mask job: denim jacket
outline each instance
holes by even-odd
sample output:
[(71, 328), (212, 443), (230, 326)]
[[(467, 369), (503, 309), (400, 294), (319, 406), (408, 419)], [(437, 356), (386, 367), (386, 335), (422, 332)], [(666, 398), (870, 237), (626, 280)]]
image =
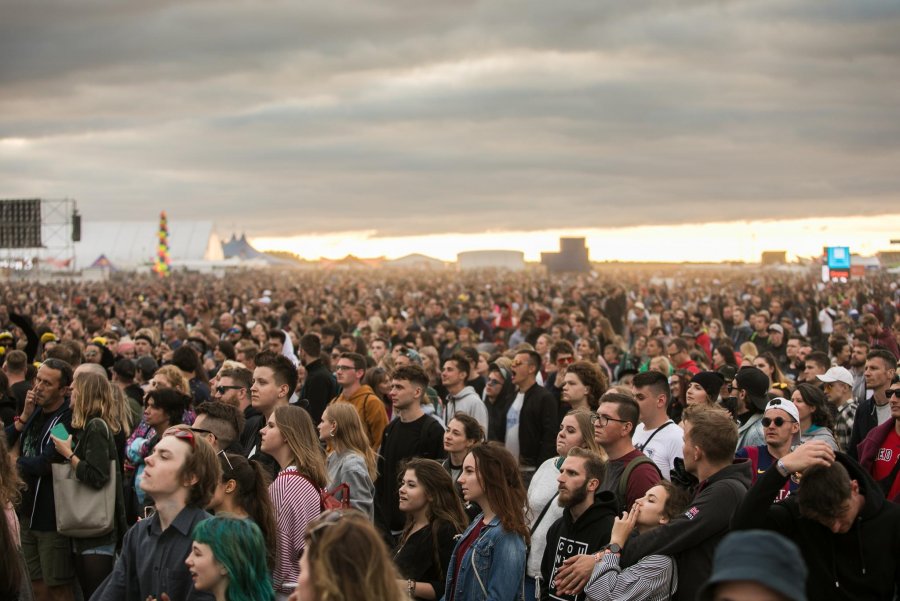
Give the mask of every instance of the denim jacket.
[[(459, 543), (466, 538), (478, 522), (483, 519), (483, 514), (479, 514), (458, 540), (450, 560), (447, 577), (446, 592), (441, 601), (516, 601), (522, 597), (526, 558), (526, 544), (521, 536), (504, 530), (496, 516), (484, 527), (478, 537), (466, 552), (461, 562), (458, 575), (454, 573)], [(473, 569), (476, 569), (487, 592), (486, 596)], [(452, 588), (453, 597), (447, 597)]]

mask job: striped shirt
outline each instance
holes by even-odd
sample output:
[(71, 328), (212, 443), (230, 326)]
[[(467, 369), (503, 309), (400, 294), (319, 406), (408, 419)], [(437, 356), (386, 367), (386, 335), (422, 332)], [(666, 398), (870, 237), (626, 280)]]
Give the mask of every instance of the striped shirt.
[(623, 570), (618, 563), (620, 559), (616, 554), (606, 553), (595, 567), (589, 581), (584, 590), (588, 601), (667, 601), (677, 588), (678, 583), (674, 560), (670, 556), (660, 555), (648, 555), (635, 564)]
[(320, 492), (305, 478), (300, 476), (295, 466), (289, 466), (278, 473), (277, 478), (269, 485), (269, 492), (275, 510), (277, 527), (277, 544), (276, 563), (273, 573), (273, 581), (276, 592), (291, 593), (296, 585), (299, 574), (298, 560), (304, 547), (307, 525), (321, 514)]

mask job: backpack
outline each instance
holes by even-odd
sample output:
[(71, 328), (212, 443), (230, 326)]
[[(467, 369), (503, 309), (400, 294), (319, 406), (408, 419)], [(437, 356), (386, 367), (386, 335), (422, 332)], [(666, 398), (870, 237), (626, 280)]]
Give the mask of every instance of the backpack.
[(342, 483), (336, 486), (330, 491), (326, 488), (320, 488), (308, 477), (298, 472), (288, 472), (286, 473), (304, 478), (308, 482), (318, 491), (320, 499), (320, 511), (323, 512), (333, 510), (349, 509), (350, 505), (350, 486), (346, 483)]
[(627, 495), (628, 481), (632, 472), (639, 466), (643, 464), (652, 464), (654, 468), (659, 474), (659, 469), (653, 461), (645, 455), (640, 455), (630, 461), (625, 467), (618, 482), (616, 493), (616, 499), (619, 506), (618, 511), (620, 514), (629, 510), (627, 506)]

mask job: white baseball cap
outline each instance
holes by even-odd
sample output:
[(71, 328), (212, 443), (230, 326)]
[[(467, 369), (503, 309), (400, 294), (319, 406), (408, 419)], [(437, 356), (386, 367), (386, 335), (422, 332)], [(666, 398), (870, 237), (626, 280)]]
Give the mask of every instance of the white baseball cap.
[(791, 401), (782, 397), (777, 397), (769, 402), (765, 407), (765, 411), (772, 409), (780, 409), (787, 413), (792, 417), (794, 421), (799, 423), (800, 419), (798, 410), (795, 404)]
[(853, 388), (854, 380), (852, 374), (846, 368), (839, 366), (829, 368), (826, 373), (821, 375), (816, 376), (820, 381), (828, 383), (841, 382)]

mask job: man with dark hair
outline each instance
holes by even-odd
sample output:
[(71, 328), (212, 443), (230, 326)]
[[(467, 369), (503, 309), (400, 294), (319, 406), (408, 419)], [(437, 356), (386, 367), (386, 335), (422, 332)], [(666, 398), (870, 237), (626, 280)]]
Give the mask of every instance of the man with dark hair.
[(375, 394), (371, 387), (361, 382), (367, 367), (366, 358), (357, 353), (344, 352), (336, 362), (335, 371), (337, 382), (342, 388), (341, 393), (330, 402), (348, 402), (356, 408), (368, 437), (369, 442), (376, 451), (383, 437), (384, 431), (388, 422), (386, 410), (383, 403)]
[(211, 593), (197, 591), (185, 561), (192, 548), (191, 532), (198, 523), (211, 517), (205, 510), (221, 480), (222, 473), (216, 453), (203, 437), (176, 427), (166, 431), (147, 458), (141, 488), (155, 500), (156, 512), (152, 517), (140, 521), (125, 534), (121, 552), (116, 561), (113, 571), (93, 594), (90, 601), (144, 601), (149, 598), (194, 601), (211, 601), (216, 597)]
[(800, 381), (812, 384), (817, 386), (821, 386), (821, 382), (816, 377), (825, 374), (831, 365), (830, 359), (826, 353), (819, 351), (814, 351), (805, 357), (805, 366)]
[(388, 355), (389, 343), (385, 338), (379, 336), (372, 339), (369, 344), (369, 351), (370, 355), (375, 362), (376, 366), (383, 366), (383, 360)]
[[(793, 541), (800, 549), (809, 571), (806, 583), (809, 599), (896, 599), (900, 577), (900, 506), (886, 501), (877, 483), (855, 462), (842, 453), (835, 453), (827, 442), (809, 441), (783, 457), (763, 474), (747, 494), (734, 516), (734, 529), (772, 529)], [(773, 503), (779, 489), (797, 473), (801, 474), (799, 490), (781, 502)]]
[(880, 347), (890, 352), (895, 358), (895, 360), (900, 360), (900, 346), (898, 346), (898, 342), (889, 328), (883, 327), (876, 316), (872, 314), (865, 314), (860, 319), (860, 324), (864, 332), (869, 339), (869, 342), (872, 347)]
[(689, 346), (686, 340), (682, 338), (674, 338), (669, 343), (667, 350), (669, 358), (673, 366), (677, 370), (685, 370), (696, 376), (701, 370), (697, 363), (690, 357), (689, 350)]
[(465, 355), (461, 353), (455, 353), (444, 362), (443, 369), (441, 373), (441, 380), (448, 393), (444, 403), (444, 410), (443, 423), (448, 424), (455, 414), (459, 412), (469, 415), (477, 420), (486, 432), (488, 428), (488, 415), (487, 408), (482, 400), (478, 397), (473, 388), (466, 384), (470, 373), (471, 367)]
[(867, 356), (871, 349), (869, 344), (865, 341), (855, 340), (852, 345), (851, 354), (849, 361), (849, 370), (853, 378), (853, 398), (859, 404), (866, 399), (866, 395), (865, 368)]
[(208, 401), (195, 406), (196, 419), (190, 428), (192, 432), (206, 437), (208, 442), (220, 452), (225, 451), (232, 453), (240, 454), (242, 450), (238, 438), (244, 427), (244, 416), (235, 406), (219, 402)]
[(240, 454), (248, 456), (261, 429), (265, 424), (265, 418), (261, 412), (254, 407), (251, 402), (251, 388), (253, 381), (253, 372), (244, 368), (236, 367), (224, 369), (218, 374), (218, 384), (213, 392), (215, 401), (233, 406), (242, 414), (244, 423), (239, 436)]
[[(21, 547), (37, 599), (73, 600), (72, 584), (75, 574), (71, 553), (71, 540), (57, 532), (54, 490), (51, 463), (61, 463), (70, 459), (59, 455), (49, 433), (59, 423), (72, 433), (71, 410), (67, 395), (73, 379), (73, 371), (70, 365), (58, 359), (48, 358), (39, 368), (32, 388), (28, 391), (23, 411), (5, 431), (10, 450), (18, 450), (16, 465), (26, 487), (17, 509), (21, 526)], [(2, 561), (15, 561), (5, 557)]]
[(860, 465), (875, 479), (888, 499), (893, 502), (900, 502), (900, 480), (897, 476), (900, 471), (900, 381), (896, 376), (885, 394), (888, 399), (892, 418), (872, 429), (864, 440), (857, 447)]
[[(257, 356), (257, 365), (253, 373), (253, 381), (250, 389), (252, 406), (263, 415), (263, 424), (267, 421), (278, 407), (287, 405), (291, 395), (296, 387), (298, 375), (294, 367), (288, 358), (283, 355), (265, 352)], [(261, 434), (258, 430), (247, 454), (248, 459), (255, 459), (261, 462), (267, 469), (273, 478), (278, 469), (277, 462), (269, 455), (261, 451)]]
[(667, 376), (654, 370), (635, 375), (632, 384), (633, 393), (640, 410), (640, 422), (636, 427), (632, 436), (634, 447), (653, 460), (663, 477), (669, 481), (671, 472), (675, 467), (675, 460), (683, 457), (683, 430), (669, 418), (667, 411), (670, 395), (670, 390)]
[(529, 482), (538, 466), (555, 453), (555, 442), (559, 427), (560, 420), (557, 416), (557, 402), (544, 387), (537, 385), (536, 378), (542, 363), (540, 355), (532, 350), (517, 352), (511, 365), (512, 381), (517, 388), (517, 394), (507, 413), (505, 446), (518, 459), (523, 478)]
[(319, 424), (322, 415), (329, 402), (337, 395), (337, 382), (334, 375), (330, 371), (321, 358), (322, 348), (319, 337), (314, 334), (306, 334), (299, 340), (299, 357), (306, 370), (307, 374), (300, 392), (300, 399), (306, 399), (309, 403), (308, 410), (315, 424)]
[(853, 427), (849, 446), (847, 452), (852, 458), (857, 458), (857, 447), (868, 435), (871, 430), (891, 419), (891, 412), (889, 400), (886, 394), (897, 372), (897, 361), (891, 353), (883, 349), (874, 349), (868, 354), (865, 367), (865, 376), (866, 388), (872, 392), (871, 397), (861, 401), (854, 418)]
[(244, 365), (249, 370), (252, 372), (255, 368), (255, 361), (256, 357), (259, 353), (259, 347), (251, 341), (248, 340), (244, 340), (235, 345), (236, 356), (236, 360)]
[(743, 307), (736, 305), (732, 308), (732, 321), (733, 325), (731, 331), (731, 337), (734, 348), (739, 348), (741, 344), (749, 340), (753, 332), (749, 322), (746, 319), (746, 313)]
[(378, 478), (375, 484), (375, 522), (392, 542), (394, 537), (402, 531), (405, 520), (404, 514), (398, 509), (398, 481), (401, 467), (409, 458), (416, 457), (440, 459), (444, 456), (443, 443), (444, 429), (434, 417), (425, 414), (422, 407), (429, 381), (426, 372), (419, 365), (409, 365), (397, 368), (392, 376), (391, 393), (393, 412), (397, 417), (384, 430), (378, 461)]
[(593, 418), (595, 442), (605, 450), (608, 457), (608, 469), (605, 477), (600, 486), (600, 491), (612, 491), (616, 496), (619, 512), (629, 510), (636, 499), (643, 497), (647, 490), (661, 481), (660, 471), (652, 460), (634, 447), (631, 436), (640, 419), (640, 407), (634, 399), (624, 394), (610, 391), (600, 399), (600, 404)]
[(129, 424), (132, 429), (138, 425), (142, 417), (143, 407), (143, 399), (144, 393), (141, 387), (134, 381), (136, 373), (136, 366), (134, 360), (123, 358), (116, 361), (112, 369), (112, 383), (121, 389), (128, 403), (130, 414)]
[(464, 354), (469, 363), (470, 367), (469, 379), (466, 381), (466, 385), (473, 388), (479, 399), (482, 399), (486, 383), (485, 377), (480, 375), (477, 370), (481, 358), (477, 349), (471, 346), (466, 346), (461, 348), (460, 352)]
[(785, 347), (785, 363), (780, 365), (783, 373), (792, 381), (796, 381), (799, 374), (799, 365), (802, 361), (799, 355), (801, 348), (806, 341), (802, 335), (798, 334), (791, 334), (788, 338)]
[(551, 365), (547, 367), (547, 375), (544, 385), (552, 394), (558, 404), (561, 404), (561, 398), (566, 370), (569, 365), (575, 361), (575, 351), (572, 343), (567, 340), (559, 340), (552, 344), (549, 351), (549, 358)]
[(546, 536), (546, 544), (541, 565), (541, 582), (540, 599), (561, 599), (554, 582), (557, 573), (565, 560), (576, 555), (588, 555), (600, 551), (609, 541), (614, 520), (617, 515), (617, 504), (614, 494), (609, 491), (599, 491), (599, 487), (605, 476), (606, 464), (597, 454), (589, 450), (575, 446), (563, 461), (558, 478), (558, 505), (564, 508), (563, 515), (550, 526)]
[(15, 400), (17, 413), (21, 412), (25, 402), (25, 397), (29, 388), (31, 387), (31, 382), (27, 377), (27, 368), (28, 362), (26, 353), (20, 350), (12, 350), (7, 353), (2, 367), (7, 376), (10, 396)]
[(770, 382), (768, 376), (756, 367), (746, 366), (738, 370), (732, 383), (732, 392), (737, 401), (736, 416), (739, 423), (739, 431), (738, 448), (749, 446), (759, 446), (765, 444), (765, 437), (761, 421), (768, 401), (767, 394)]
[(198, 377), (202, 370), (202, 363), (199, 353), (190, 345), (185, 344), (181, 346), (173, 352), (172, 360), (172, 364), (179, 368), (189, 383), (191, 395), (195, 404), (197, 404), (207, 401), (211, 399), (209, 385)]
[(661, 337), (652, 337), (648, 339), (646, 347), (646, 361), (641, 364), (638, 371), (641, 373), (649, 371), (651, 360), (665, 354), (665, 340)]

